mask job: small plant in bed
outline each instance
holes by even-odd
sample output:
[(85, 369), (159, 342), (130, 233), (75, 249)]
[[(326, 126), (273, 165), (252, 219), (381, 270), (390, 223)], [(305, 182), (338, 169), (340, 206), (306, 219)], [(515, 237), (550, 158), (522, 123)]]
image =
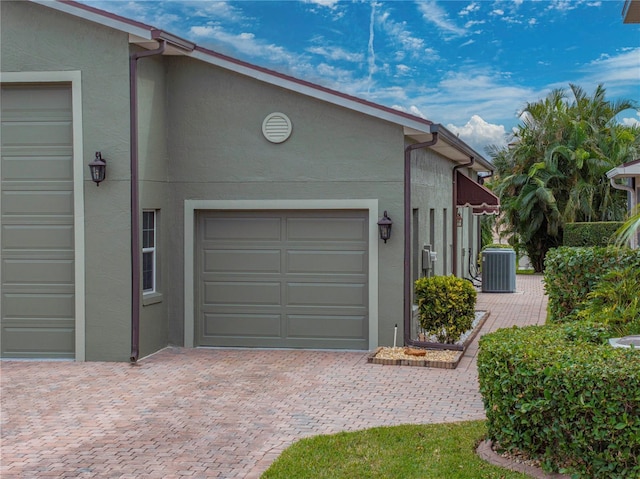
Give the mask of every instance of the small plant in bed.
[(445, 344), (455, 344), (465, 332), (471, 328), (475, 317), (475, 309), (477, 293), (472, 284), (464, 279), (451, 276), (436, 276), (417, 279), (415, 283), (416, 298), (418, 306), (418, 320), (425, 333), (436, 338), (438, 342)]

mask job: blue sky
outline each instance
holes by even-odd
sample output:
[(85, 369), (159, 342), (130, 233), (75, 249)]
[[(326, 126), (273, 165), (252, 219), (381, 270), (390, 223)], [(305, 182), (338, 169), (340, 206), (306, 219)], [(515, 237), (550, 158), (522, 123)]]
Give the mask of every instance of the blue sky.
[[(518, 113), (526, 103), (541, 100), (552, 88), (566, 88), (573, 82), (591, 93), (598, 83), (604, 83), (609, 99), (625, 98), (640, 101), (640, 24), (622, 24), (623, 0), (395, 1), (348, 1), (326, 0), (287, 1), (236, 1), (82, 0), (87, 4), (164, 29), (216, 51), (443, 124), (482, 153), (486, 144), (504, 144), (505, 137), (519, 121)], [(620, 121), (629, 124), (639, 122), (638, 111), (629, 110), (619, 117)]]

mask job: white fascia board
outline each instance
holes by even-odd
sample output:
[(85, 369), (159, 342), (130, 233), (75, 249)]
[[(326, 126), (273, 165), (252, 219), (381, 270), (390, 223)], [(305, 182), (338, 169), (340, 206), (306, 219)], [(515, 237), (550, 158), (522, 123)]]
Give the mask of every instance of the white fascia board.
[(629, 177), (640, 176), (640, 162), (632, 165), (626, 166), (620, 166), (608, 171), (606, 174), (609, 179), (614, 178), (620, 178)]
[(146, 39), (152, 39), (151, 35), (152, 27), (145, 28), (141, 25), (139, 26), (119, 20), (110, 16), (79, 7), (75, 5), (52, 0), (30, 0), (31, 2), (81, 18), (92, 22)]

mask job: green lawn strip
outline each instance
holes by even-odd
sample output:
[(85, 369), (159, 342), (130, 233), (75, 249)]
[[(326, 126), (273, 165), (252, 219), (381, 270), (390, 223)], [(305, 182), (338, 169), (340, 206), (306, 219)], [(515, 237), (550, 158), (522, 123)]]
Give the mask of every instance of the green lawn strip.
[(286, 449), (263, 475), (263, 479), (341, 478), (358, 479), (376, 478), (465, 479), (524, 479), (528, 476), (491, 465), (476, 456), (475, 448), (486, 433), (484, 420), (457, 423), (422, 425), (409, 425), (375, 428), (361, 431), (318, 436), (301, 440)]

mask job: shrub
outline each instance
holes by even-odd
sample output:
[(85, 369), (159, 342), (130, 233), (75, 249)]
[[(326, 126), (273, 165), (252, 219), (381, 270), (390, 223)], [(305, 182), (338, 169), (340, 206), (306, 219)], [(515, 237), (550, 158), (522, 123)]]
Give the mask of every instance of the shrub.
[(563, 235), (563, 245), (573, 247), (607, 246), (614, 237), (617, 230), (622, 226), (623, 222), (584, 222), (582, 223), (567, 223), (564, 228)]
[(475, 315), (475, 307), (477, 294), (472, 284), (467, 280), (451, 276), (437, 276), (418, 279), (415, 284), (416, 299), (418, 304), (419, 324), (428, 334), (435, 336), (440, 343), (453, 344), (458, 341), (462, 334), (471, 328)]
[(548, 322), (561, 322), (576, 318), (572, 314), (576, 312), (578, 305), (585, 300), (588, 294), (595, 289), (596, 285), (604, 275), (613, 270), (627, 267), (634, 268), (640, 268), (640, 250), (632, 250), (627, 248), (605, 247), (576, 248), (570, 247), (561, 247), (549, 251), (546, 256), (544, 281), (549, 300), (548, 306), (549, 310)]
[(480, 388), (486, 412), (489, 437), (506, 450), (524, 452), (542, 461), (544, 469), (572, 473), (575, 477), (606, 478), (623, 478), (640, 477), (640, 351), (629, 349), (617, 349), (602, 343), (606, 335), (603, 328), (578, 322), (570, 325), (552, 325), (498, 330), (481, 338), (478, 365)]
[(628, 267), (620, 270), (616, 269), (603, 276), (592, 291), (587, 296), (587, 300), (581, 304), (575, 317), (593, 323), (599, 323), (612, 328), (618, 335), (623, 336), (633, 334), (640, 334), (640, 268)]

